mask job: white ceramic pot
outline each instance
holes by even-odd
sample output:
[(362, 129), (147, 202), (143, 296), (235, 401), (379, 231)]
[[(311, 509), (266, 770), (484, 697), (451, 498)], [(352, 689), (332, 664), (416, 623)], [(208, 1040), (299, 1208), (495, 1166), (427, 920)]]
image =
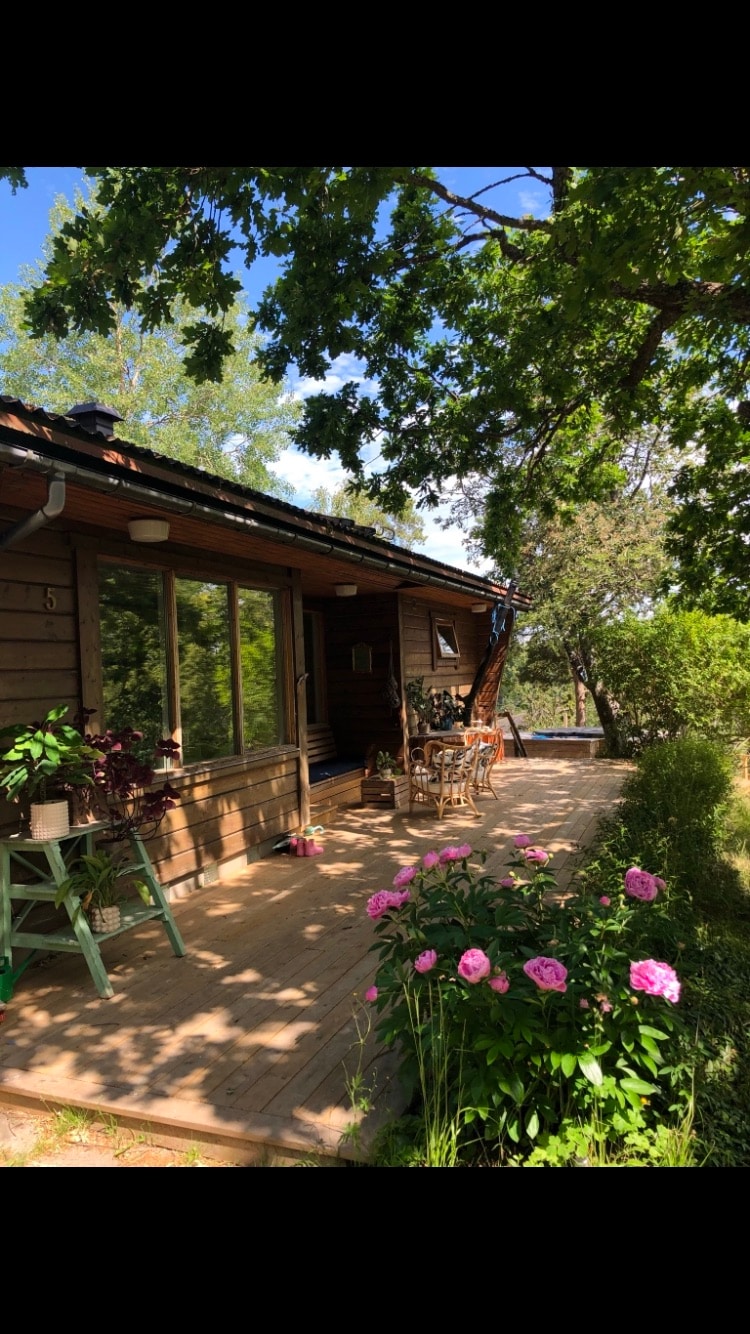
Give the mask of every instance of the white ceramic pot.
[(60, 801), (30, 804), (30, 827), (32, 840), (47, 840), (63, 838), (70, 833), (69, 812), (69, 805), (67, 798)]
[(121, 920), (120, 908), (118, 904), (104, 908), (93, 907), (89, 912), (91, 928), (94, 933), (101, 933), (114, 931), (119, 928)]

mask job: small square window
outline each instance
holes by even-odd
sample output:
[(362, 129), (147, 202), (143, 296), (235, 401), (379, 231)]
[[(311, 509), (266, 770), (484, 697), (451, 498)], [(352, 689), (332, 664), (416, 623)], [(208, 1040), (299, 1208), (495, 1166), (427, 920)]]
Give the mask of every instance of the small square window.
[(460, 651), (456, 631), (455, 622), (450, 620), (433, 616), (432, 620), (433, 628), (433, 668), (448, 662), (452, 662), (457, 665), (460, 661)]

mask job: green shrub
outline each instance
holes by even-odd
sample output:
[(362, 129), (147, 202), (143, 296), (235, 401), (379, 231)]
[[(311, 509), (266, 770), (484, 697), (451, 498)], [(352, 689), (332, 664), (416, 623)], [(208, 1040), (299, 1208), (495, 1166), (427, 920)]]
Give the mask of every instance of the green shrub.
[(675, 611), (663, 605), (648, 620), (631, 614), (601, 626), (596, 633), (595, 644), (599, 672), (620, 707), (620, 724), (632, 735), (646, 742), (675, 738), (688, 732), (727, 740), (750, 735), (750, 627), (725, 616), (709, 616), (699, 611)]
[(708, 867), (716, 865), (722, 849), (724, 823), (732, 792), (732, 763), (730, 754), (721, 744), (691, 735), (677, 740), (647, 748), (639, 759), (637, 771), (625, 784), (620, 819), (627, 829), (630, 843), (627, 855), (661, 865), (665, 876), (675, 886), (692, 893)]
[[(395, 890), (376, 893), (368, 902), (381, 961), (370, 997), (381, 1013), (377, 1033), (401, 1052), (403, 1073), (425, 1102), (426, 1073), (437, 1071), (442, 1088), (431, 1091), (432, 1114), (429, 1136), (441, 1143), (458, 1132), (463, 1144), (478, 1140), (492, 1154), (518, 1145), (524, 1152), (572, 1118), (597, 1119), (614, 1138), (667, 1114), (691, 1082), (680, 1060), (680, 1020), (674, 1009), (680, 987), (671, 965), (647, 957), (648, 922), (667, 913), (664, 881), (631, 868), (627, 890), (621, 876), (605, 889), (559, 898), (546, 851), (518, 835), (510, 873), (499, 882), (483, 872), (485, 856), (464, 845), (428, 853), (417, 866), (403, 868), (395, 877)], [(440, 1108), (441, 1125), (435, 1125), (434, 1108)]]

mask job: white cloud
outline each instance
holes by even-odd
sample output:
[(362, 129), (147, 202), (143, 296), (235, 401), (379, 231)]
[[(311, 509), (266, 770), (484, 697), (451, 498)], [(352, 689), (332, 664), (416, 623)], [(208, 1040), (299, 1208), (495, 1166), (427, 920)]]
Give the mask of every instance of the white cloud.
[(311, 395), (323, 392), (334, 393), (341, 389), (346, 383), (355, 382), (365, 394), (375, 395), (379, 387), (376, 381), (368, 379), (364, 373), (363, 363), (350, 354), (341, 354), (332, 363), (324, 379), (315, 379), (308, 377), (299, 377), (294, 371), (291, 376), (291, 392), (294, 399), (301, 400)]
[(322, 486), (329, 491), (335, 491), (348, 480), (349, 474), (337, 459), (318, 459), (299, 451), (292, 446), (284, 450), (276, 461), (268, 465), (270, 470), (291, 485), (295, 493), (292, 502), (303, 508), (312, 506), (312, 493)]
[(549, 211), (547, 199), (543, 195), (541, 191), (529, 189), (519, 191), (519, 201), (522, 215), (531, 215), (535, 217), (545, 217)]
[[(332, 493), (344, 484), (350, 476), (337, 459), (316, 459), (289, 446), (269, 468), (294, 488), (292, 503), (302, 508), (313, 508), (312, 494), (320, 486)], [(438, 526), (438, 518), (447, 518), (449, 507), (447, 502), (433, 510), (422, 512), (427, 537), (425, 544), (414, 550), (461, 570), (469, 570), (479, 573), (488, 573), (487, 563), (470, 562), (465, 549), (466, 536), (456, 526), (446, 530)]]

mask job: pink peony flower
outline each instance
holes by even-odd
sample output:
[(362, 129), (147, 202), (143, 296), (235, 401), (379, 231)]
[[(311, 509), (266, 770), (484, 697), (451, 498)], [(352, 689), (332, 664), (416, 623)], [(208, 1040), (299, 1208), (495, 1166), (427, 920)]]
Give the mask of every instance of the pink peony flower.
[(510, 889), (516, 887), (516, 879), (512, 876), (507, 876), (500, 880), (500, 884), (502, 887)]
[(505, 994), (509, 990), (510, 984), (509, 980), (504, 970), (498, 974), (488, 979), (489, 985), (496, 993)]
[(378, 988), (374, 984), (367, 989), (364, 995), (365, 1001), (372, 1003), (376, 1001), (378, 996)]
[(472, 850), (471, 846), (465, 843), (466, 844), (459, 845), (456, 850), (461, 860), (466, 859), (472, 854)]
[(663, 881), (657, 883), (657, 878), (650, 874), (633, 866), (624, 874), (625, 894), (643, 901), (653, 901), (660, 887), (665, 886)]
[(579, 1002), (579, 1008), (587, 1011), (590, 1007), (589, 1001), (585, 998), (581, 998)]
[(400, 907), (411, 897), (409, 889), (399, 891), (383, 890), (378, 892), (369, 899), (367, 905), (367, 913), (371, 920), (376, 921), (390, 909)]
[(491, 962), (489, 958), (481, 949), (469, 949), (462, 956), (458, 965), (458, 973), (463, 979), (472, 984), (477, 983), (487, 977), (491, 970)]
[(542, 848), (537, 848), (529, 847), (524, 850), (523, 855), (528, 863), (546, 864), (550, 858), (550, 854)]
[(543, 991), (555, 991), (563, 993), (567, 990), (566, 982), (567, 970), (560, 962), (553, 958), (540, 956), (527, 961), (523, 966), (524, 973)]
[(518, 834), (512, 839), (516, 848), (528, 848), (532, 843), (532, 839), (528, 836), (524, 834)]
[(600, 1009), (602, 1013), (609, 1013), (612, 1011), (613, 1007), (611, 1003), (608, 999), (605, 998), (600, 1001)]
[(676, 973), (667, 963), (651, 960), (630, 963), (630, 984), (633, 989), (643, 991), (648, 995), (661, 996), (673, 1003), (677, 1003), (680, 997), (681, 985)]
[(432, 850), (425, 854), (422, 860), (423, 866), (427, 869), (433, 869), (439, 862), (439, 856), (437, 852)]
[(436, 950), (427, 950), (422, 952), (414, 962), (414, 970), (421, 974), (424, 974), (430, 971), (437, 963), (438, 956)]
[(394, 877), (393, 884), (398, 888), (409, 884), (415, 877), (417, 873), (416, 867), (412, 866), (401, 867)]
[(607, 895), (602, 895), (599, 899), (600, 904), (605, 907), (609, 907), (611, 904), (611, 900)]
[(375, 921), (385, 914), (392, 905), (391, 900), (391, 891), (386, 890), (382, 890), (370, 897), (367, 903), (367, 913), (371, 920)]
[(449, 845), (440, 852), (439, 857), (440, 864), (444, 865), (461, 859), (460, 850), (457, 846)]

